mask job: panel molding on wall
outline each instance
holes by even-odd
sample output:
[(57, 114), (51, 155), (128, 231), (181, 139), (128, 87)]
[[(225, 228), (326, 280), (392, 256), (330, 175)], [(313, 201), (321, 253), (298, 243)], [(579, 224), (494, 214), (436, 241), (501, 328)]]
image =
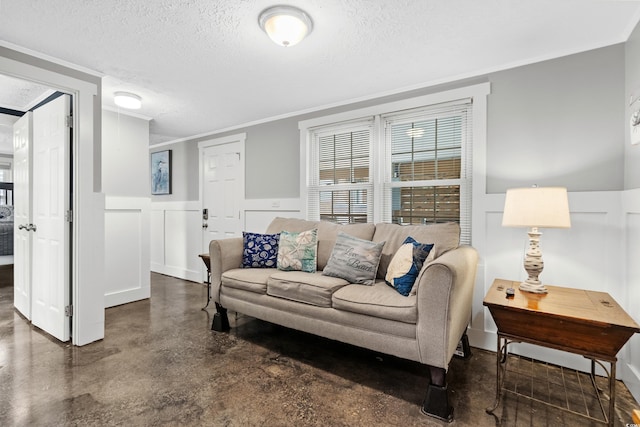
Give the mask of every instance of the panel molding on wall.
[(105, 308), (149, 298), (150, 294), (150, 241), (149, 224), (150, 202), (149, 198), (125, 197), (117, 197), (107, 196), (105, 200), (105, 268), (106, 273), (105, 294)]
[[(608, 192), (580, 192), (568, 193), (572, 225), (571, 229), (542, 229), (541, 246), (545, 266), (541, 276), (543, 283), (561, 286), (607, 292), (626, 310), (631, 314), (621, 261), (624, 257), (621, 192), (612, 191)], [(474, 224), (473, 245), (481, 255), (476, 282), (474, 297), (472, 319), (469, 335), (471, 345), (496, 352), (496, 328), (489, 312), (482, 304), (485, 295), (495, 278), (522, 280), (527, 277), (523, 267), (523, 259), (527, 243), (526, 229), (501, 227), (501, 223), (505, 194), (488, 194), (475, 200), (474, 209), (483, 222)], [(525, 344), (511, 345), (512, 351), (555, 364), (585, 370), (589, 368), (588, 361), (580, 356)], [(629, 358), (624, 348), (619, 355), (619, 359)]]
[[(625, 251), (624, 264), (626, 291), (626, 310), (636, 322), (640, 324), (640, 286), (640, 264), (638, 260), (640, 256), (640, 189), (634, 189), (623, 192), (623, 199), (622, 203), (624, 219)], [(622, 378), (635, 399), (640, 400), (640, 334), (634, 334), (623, 351), (624, 361), (622, 368)]]
[[(151, 271), (195, 282), (203, 282), (205, 278), (205, 272), (204, 265), (198, 255), (203, 253), (202, 231), (201, 208), (199, 200), (187, 202), (151, 202), (150, 223), (151, 232), (150, 247)], [(291, 217), (300, 217), (300, 199), (252, 199), (246, 201), (244, 213), (245, 222), (243, 231), (263, 232), (274, 217), (280, 216)]]
[(204, 282), (204, 265), (198, 255), (202, 253), (202, 237), (201, 228), (202, 224), (200, 212), (200, 201), (188, 201), (184, 202), (151, 202), (151, 271), (195, 282)]

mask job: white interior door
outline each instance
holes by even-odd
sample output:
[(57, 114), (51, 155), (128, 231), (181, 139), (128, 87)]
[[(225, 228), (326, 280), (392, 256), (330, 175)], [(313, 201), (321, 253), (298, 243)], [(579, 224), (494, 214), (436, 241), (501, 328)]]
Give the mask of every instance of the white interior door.
[(70, 96), (63, 95), (33, 111), (33, 223), (37, 229), (32, 231), (33, 256), (32, 269), (32, 323), (62, 341), (68, 341), (70, 337), (70, 319), (65, 312), (66, 307), (70, 306), (69, 253), (69, 244), (70, 240), (69, 225), (64, 216), (70, 205), (70, 129), (67, 121), (70, 114)]
[(208, 214), (203, 214), (203, 251), (208, 252), (209, 242), (214, 239), (220, 239), (241, 236), (243, 227), (241, 207), (244, 200), (244, 186), (243, 141), (232, 141), (227, 143), (207, 146), (201, 149), (202, 181), (202, 203)]
[(14, 307), (28, 319), (31, 319), (31, 284), (30, 280), (31, 258), (31, 233), (26, 227), (32, 223), (31, 212), (31, 181), (30, 172), (31, 162), (30, 155), (32, 136), (32, 113), (28, 112), (15, 123), (13, 128), (14, 158), (13, 170), (14, 190)]

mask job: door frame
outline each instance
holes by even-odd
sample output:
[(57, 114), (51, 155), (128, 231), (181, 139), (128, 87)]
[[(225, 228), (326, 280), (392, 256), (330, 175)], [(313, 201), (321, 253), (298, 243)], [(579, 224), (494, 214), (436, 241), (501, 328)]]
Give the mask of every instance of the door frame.
[[(199, 179), (198, 183), (199, 187), (199, 218), (201, 223), (204, 200), (203, 191), (204, 166), (203, 168), (204, 150), (207, 148), (233, 143), (239, 143), (240, 147), (240, 161), (239, 163), (241, 168), (240, 179), (241, 194), (239, 194), (240, 222), (244, 230), (245, 220), (245, 205), (246, 199), (245, 176), (245, 153), (246, 133), (241, 133), (203, 141), (198, 143), (198, 153)], [(200, 233), (201, 237), (201, 243), (200, 248), (205, 248), (205, 243), (203, 233)], [(202, 277), (206, 277), (206, 271), (202, 266)]]
[(100, 75), (89, 70), (83, 70), (62, 61), (52, 62), (54, 58), (39, 56), (33, 52), (19, 51), (19, 47), (0, 42), (0, 73), (8, 76), (41, 84), (72, 96), (73, 126), (71, 148), (72, 152), (71, 177), (73, 214), (71, 227), (70, 278), (72, 313), (71, 321), (72, 341), (73, 345), (83, 345), (104, 338), (104, 196), (101, 192), (100, 148), (101, 144), (101, 90)]

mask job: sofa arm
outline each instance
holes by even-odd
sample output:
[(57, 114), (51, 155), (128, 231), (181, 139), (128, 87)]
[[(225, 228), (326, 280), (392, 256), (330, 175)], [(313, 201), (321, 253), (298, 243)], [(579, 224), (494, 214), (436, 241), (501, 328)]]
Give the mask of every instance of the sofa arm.
[(418, 277), (417, 300), (418, 309), (417, 334), (417, 339), (422, 363), (441, 368), (446, 370), (460, 339), (467, 327), (471, 319), (473, 296), (478, 259), (477, 251), (470, 246), (463, 245), (444, 254), (425, 266)]
[(240, 268), (242, 264), (243, 246), (243, 238), (228, 238), (230, 239), (212, 240), (209, 245), (210, 264), (211, 272), (211, 295), (215, 303), (219, 301), (219, 293), (221, 282), (221, 277), (224, 272), (236, 268)]

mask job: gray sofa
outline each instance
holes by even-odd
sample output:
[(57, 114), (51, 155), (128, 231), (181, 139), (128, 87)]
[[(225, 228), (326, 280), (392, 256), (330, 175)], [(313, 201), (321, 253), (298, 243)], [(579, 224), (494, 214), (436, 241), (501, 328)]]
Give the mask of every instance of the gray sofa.
[[(275, 218), (265, 233), (296, 232), (317, 229), (317, 271), (313, 273), (298, 271), (283, 271), (273, 268), (242, 268), (243, 238), (235, 238), (211, 241), (209, 246), (211, 267), (211, 293), (217, 309), (211, 329), (222, 331), (229, 330), (227, 310), (241, 313), (273, 323), (429, 365), (430, 380), (422, 412), (443, 419), (452, 421), (452, 409), (447, 399), (446, 373), (457, 346), (465, 334), (471, 315), (472, 299), (478, 255), (472, 247), (459, 244), (459, 226), (455, 223), (403, 226), (389, 223), (339, 225), (324, 221), (308, 221), (299, 219)], [(374, 242), (385, 242), (373, 286), (350, 284), (343, 279), (322, 275), (339, 232)], [(404, 296), (385, 283), (384, 278), (392, 258), (407, 236), (412, 236), (416, 241), (435, 244), (414, 285), (415, 295)]]

